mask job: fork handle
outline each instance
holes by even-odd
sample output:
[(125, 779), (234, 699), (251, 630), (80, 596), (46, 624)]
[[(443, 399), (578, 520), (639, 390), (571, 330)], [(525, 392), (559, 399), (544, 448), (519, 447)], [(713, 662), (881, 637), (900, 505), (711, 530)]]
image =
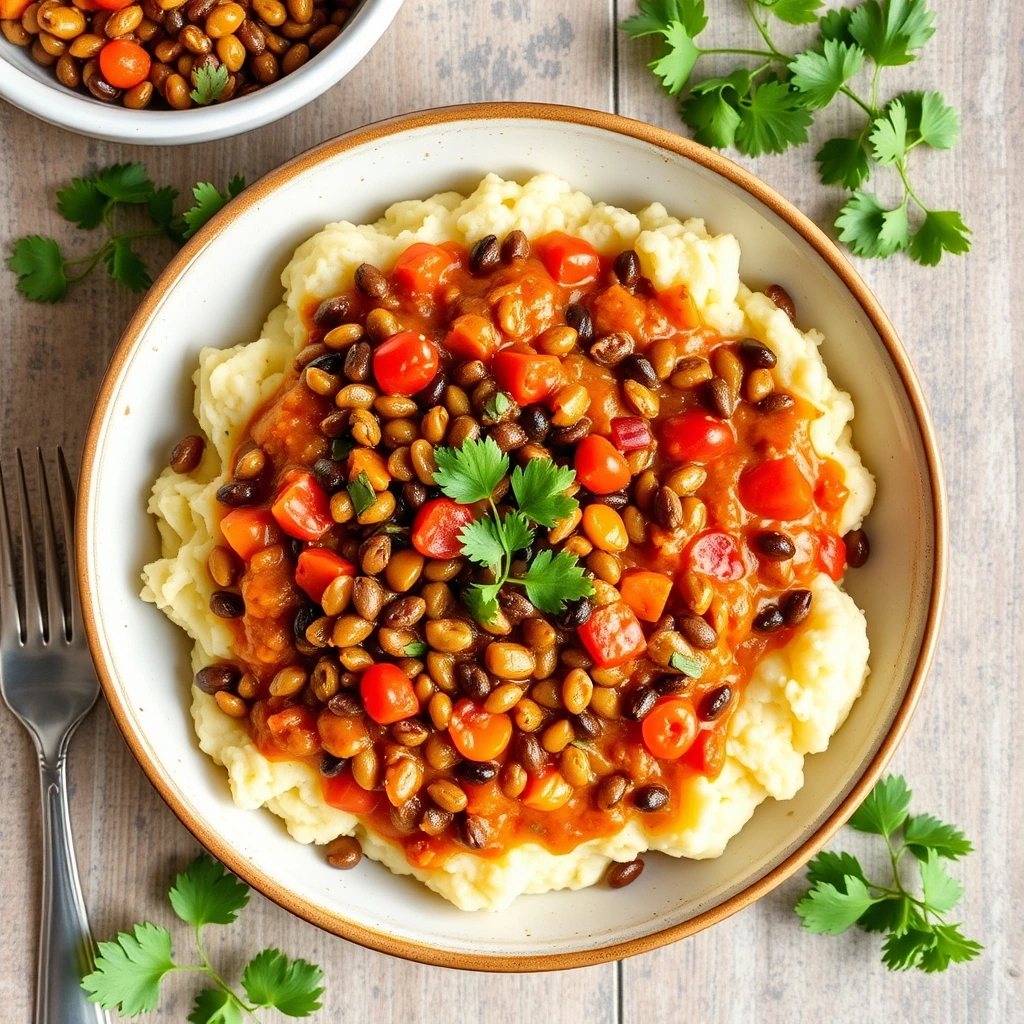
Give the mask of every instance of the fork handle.
[(66, 784), (66, 757), (69, 737), (65, 737), (54, 757), (40, 755), (43, 839), (42, 899), (35, 1024), (105, 1024), (110, 1019), (98, 1006), (88, 1001), (80, 979), (93, 968), (93, 944), (74, 854)]

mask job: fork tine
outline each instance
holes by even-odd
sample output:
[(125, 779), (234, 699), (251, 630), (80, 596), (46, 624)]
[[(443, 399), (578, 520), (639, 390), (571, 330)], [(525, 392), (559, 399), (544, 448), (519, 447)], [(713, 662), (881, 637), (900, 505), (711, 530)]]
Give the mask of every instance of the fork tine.
[(43, 617), (38, 585), (37, 566), (33, 540), (32, 521), (22, 454), (20, 447), (16, 452), (20, 506), (20, 519), (24, 588), (24, 626), (27, 643), (32, 643), (42, 637), (43, 625)]
[(58, 464), (59, 499), (68, 567), (70, 612), (67, 616), (71, 640), (80, 640), (84, 639), (84, 626), (81, 614), (77, 569), (77, 554), (75, 544), (75, 520), (76, 498), (74, 487), (63, 450), (59, 445), (56, 449)]
[(8, 513), (2, 468), (0, 465), (0, 644), (11, 645), (20, 642), (21, 630), (13, 565), (13, 554), (10, 535)]
[(61, 576), (48, 478), (41, 448), (37, 447), (38, 472), (42, 505), (43, 544), (44, 550), (44, 575), (46, 594), (46, 605), (44, 619), (47, 631), (47, 639), (50, 644), (66, 640), (66, 631)]

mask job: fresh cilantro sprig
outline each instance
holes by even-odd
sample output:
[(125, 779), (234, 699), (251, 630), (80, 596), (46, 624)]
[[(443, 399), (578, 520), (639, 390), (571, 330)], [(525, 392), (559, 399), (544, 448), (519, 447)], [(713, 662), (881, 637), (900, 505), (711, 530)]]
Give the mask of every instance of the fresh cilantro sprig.
[[(958, 115), (937, 91), (902, 93), (885, 102), (878, 97), (882, 69), (911, 63), (934, 34), (933, 14), (925, 0), (864, 0), (856, 6), (822, 11), (823, 0), (743, 0), (764, 44), (761, 48), (700, 48), (695, 41), (708, 25), (704, 0), (639, 0), (639, 12), (620, 26), (631, 37), (657, 36), (661, 52), (649, 66), (672, 96), (683, 92), (699, 59), (706, 54), (735, 54), (747, 63), (728, 74), (691, 83), (679, 111), (699, 142), (719, 149), (734, 145), (747, 156), (778, 153), (806, 142), (814, 114), (842, 95), (865, 115), (861, 128), (854, 136), (829, 139), (815, 155), (822, 183), (842, 186), (852, 192), (835, 221), (840, 239), (858, 256), (884, 258), (903, 250), (922, 265), (935, 266), (945, 253), (962, 254), (970, 251), (970, 231), (957, 211), (933, 209), (910, 184), (909, 156), (920, 145), (944, 151), (957, 143), (960, 127)], [(794, 55), (781, 51), (772, 37), (772, 18), (794, 25), (817, 23), (819, 37), (814, 45)], [(901, 200), (890, 209), (864, 187), (876, 168), (890, 167), (898, 177)], [(855, 92), (851, 84), (861, 76), (870, 82), (867, 97)]]
[[(848, 823), (854, 830), (883, 836), (892, 868), (892, 880), (885, 885), (869, 880), (856, 857), (849, 853), (822, 852), (808, 864), (808, 880), (813, 887), (795, 906), (807, 931), (837, 936), (855, 924), (867, 931), (888, 933), (882, 948), (882, 961), (891, 971), (916, 968), (929, 973), (943, 971), (951, 964), (975, 959), (984, 947), (960, 933), (960, 923), (947, 923), (946, 916), (962, 898), (962, 885), (948, 873), (943, 861), (959, 859), (974, 849), (960, 830), (929, 815), (910, 816), (911, 792), (902, 776), (890, 776), (876, 785)], [(920, 897), (904, 884), (899, 863), (908, 850), (918, 863)]]
[(463, 528), (459, 535), (463, 554), (473, 562), (493, 571), (493, 583), (474, 583), (464, 590), (463, 600), (472, 615), (482, 623), (492, 622), (499, 614), (498, 593), (507, 582), (523, 586), (530, 601), (544, 612), (557, 613), (564, 608), (565, 602), (593, 594), (593, 587), (573, 554), (543, 550), (531, 560), (523, 577), (511, 576), (513, 554), (533, 547), (536, 526), (553, 527), (557, 521), (571, 516), (579, 506), (577, 500), (565, 493), (575, 479), (573, 470), (556, 465), (551, 459), (534, 459), (513, 471), (509, 485), (518, 507), (501, 515), (492, 495), (509, 470), (509, 460), (492, 438), (466, 441), (461, 448), (440, 448), (434, 451), (438, 469), (434, 481), (449, 498), (463, 505), (487, 501), (490, 510)]
[[(152, 282), (146, 263), (133, 246), (144, 238), (165, 236), (178, 245), (189, 238), (227, 202), (245, 188), (245, 179), (234, 177), (223, 194), (206, 182), (193, 187), (194, 206), (176, 216), (173, 209), (179, 193), (172, 187), (156, 188), (141, 163), (111, 165), (88, 178), (77, 178), (56, 193), (58, 211), (65, 220), (88, 232), (102, 225), (108, 234), (104, 242), (85, 256), (67, 257), (55, 238), (33, 234), (16, 240), (6, 265), (18, 275), (17, 289), (33, 302), (56, 302), (65, 297), (69, 286), (85, 278), (102, 261), (111, 278), (136, 293), (146, 290)], [(117, 213), (124, 208), (144, 209), (149, 226), (120, 230), (115, 223)]]
[(134, 925), (132, 931), (119, 933), (115, 941), (99, 943), (95, 969), (82, 980), (90, 1000), (106, 1010), (117, 1009), (122, 1017), (131, 1017), (154, 1010), (158, 1006), (161, 980), (171, 972), (188, 971), (204, 974), (213, 986), (201, 990), (187, 1019), (193, 1024), (241, 1024), (243, 1013), (257, 1022), (256, 1009), (273, 1008), (290, 1017), (307, 1017), (320, 1007), (322, 969), (301, 959), (291, 961), (277, 949), (268, 948), (255, 955), (245, 968), (241, 979), (246, 998), (239, 996), (212, 966), (202, 943), (201, 929), (208, 924), (231, 925), (248, 902), (249, 888), (205, 853), (177, 876), (168, 896), (176, 916), (193, 927), (200, 964), (177, 964), (173, 958), (171, 933), (166, 928), (147, 922)]
[(195, 87), (190, 94), (191, 99), (198, 105), (208, 105), (218, 100), (224, 92), (229, 80), (229, 73), (226, 64), (218, 64), (215, 69), (210, 63), (201, 65), (195, 74)]

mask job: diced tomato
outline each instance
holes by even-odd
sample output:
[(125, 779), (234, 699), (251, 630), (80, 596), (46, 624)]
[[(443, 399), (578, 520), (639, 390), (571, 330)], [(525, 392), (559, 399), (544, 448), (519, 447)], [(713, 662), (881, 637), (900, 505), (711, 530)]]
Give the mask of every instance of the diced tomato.
[(744, 577), (746, 570), (739, 543), (729, 534), (719, 531), (707, 531), (694, 539), (687, 548), (686, 556), (692, 569), (705, 575), (723, 581), (734, 581)]
[(537, 810), (554, 811), (565, 805), (572, 796), (573, 789), (554, 766), (548, 765), (535, 774), (530, 774), (526, 785), (520, 797), (522, 803)]
[(666, 420), (661, 429), (662, 450), (669, 459), (682, 463), (693, 462), (706, 463), (733, 450), (736, 442), (735, 431), (731, 424), (698, 409), (691, 409)]
[(436, 346), (416, 331), (402, 331), (386, 340), (377, 347), (373, 355), (373, 374), (385, 394), (410, 396), (423, 389), (436, 375), (439, 363), (439, 354)]
[(228, 512), (222, 519), (220, 524), (222, 535), (227, 543), (243, 561), (249, 561), (254, 554), (278, 542), (280, 538), (280, 530), (275, 519), (268, 510), (244, 507)]
[(622, 599), (641, 620), (652, 622), (657, 621), (662, 615), (673, 585), (672, 579), (661, 573), (644, 570), (628, 573), (621, 581), (619, 588)]
[(595, 494), (611, 494), (627, 486), (631, 478), (631, 473), (628, 465), (618, 450), (605, 438), (596, 434), (588, 434), (577, 446), (574, 458), (574, 465), (578, 481)]
[(658, 300), (670, 322), (677, 328), (681, 330), (692, 330), (700, 325), (700, 318), (693, 300), (685, 286), (681, 286), (658, 293)]
[(625, 452), (650, 446), (653, 440), (647, 421), (640, 417), (616, 417), (611, 420), (611, 436), (612, 442), (619, 451)]
[(151, 65), (151, 56), (142, 46), (130, 40), (116, 38), (107, 43), (99, 53), (99, 62), (100, 70), (105, 80), (116, 88), (129, 89), (142, 82), (148, 77)]
[(425, 557), (443, 559), (454, 558), (462, 552), (459, 536), (463, 528), (474, 520), (474, 511), (471, 506), (459, 504), (446, 497), (441, 497), (428, 502), (419, 510), (413, 522), (412, 541), (416, 550)]
[(412, 717), (419, 712), (419, 703), (409, 678), (397, 665), (389, 663), (376, 663), (367, 668), (360, 678), (360, 692), (365, 710), (372, 719), (380, 724), (386, 725)]
[(622, 601), (595, 608), (587, 622), (578, 628), (579, 637), (599, 668), (610, 668), (619, 666), (643, 654), (648, 646), (641, 626), (633, 610)]
[(582, 239), (559, 232), (552, 232), (534, 242), (534, 247), (552, 278), (561, 285), (570, 288), (580, 287), (595, 280), (600, 272), (600, 259), (597, 252), (591, 244)]
[(280, 489), (271, 509), (274, 518), (287, 535), (303, 540), (316, 541), (333, 526), (327, 495), (309, 472), (299, 472), (291, 476)]
[(706, 729), (699, 732), (693, 744), (686, 753), (686, 762), (693, 767), (696, 771), (713, 779), (718, 777), (724, 765), (726, 750), (725, 737), (714, 729)]
[(296, 583), (306, 592), (313, 601), (319, 604), (324, 592), (333, 580), (341, 576), (357, 576), (355, 565), (329, 550), (320, 548), (308, 548), (299, 553), (295, 577)]
[(522, 406), (541, 401), (562, 384), (563, 377), (561, 363), (557, 356), (518, 352), (505, 349), (495, 355), (491, 367), (496, 379), (503, 389), (511, 394), (515, 401)]
[(845, 484), (845, 471), (839, 463), (831, 459), (826, 459), (822, 466), (815, 486), (814, 495), (815, 504), (824, 511), (837, 511), (842, 508), (849, 495), (849, 491)]
[(801, 518), (811, 511), (813, 498), (811, 486), (792, 457), (787, 456), (764, 462), (747, 470), (741, 475), (738, 488), (740, 500), (746, 509), (756, 515), (768, 520), (793, 520)]
[(381, 791), (366, 791), (356, 783), (347, 767), (334, 777), (320, 777), (325, 802), (335, 808), (355, 814), (369, 814), (379, 803), (383, 796)]
[(699, 726), (691, 702), (684, 698), (668, 696), (660, 699), (642, 720), (641, 730), (645, 745), (654, 756), (663, 759), (677, 759), (688, 751), (696, 738)]
[(393, 280), (398, 287), (408, 293), (420, 294), (433, 292), (444, 283), (445, 277), (458, 262), (457, 258), (450, 252), (438, 246), (418, 241), (409, 246), (399, 257), (395, 264), (391, 275)]
[(286, 708), (267, 717), (265, 723), (276, 747), (279, 751), (292, 757), (304, 757), (313, 755), (320, 750), (320, 739), (312, 712), (306, 707), (295, 705)]
[(469, 699), (465, 698), (457, 702), (453, 710), (448, 730), (455, 747), (467, 759), (479, 762), (493, 760), (505, 751), (512, 736), (512, 721), (507, 713), (489, 713)]
[(817, 552), (816, 563), (819, 569), (827, 574), (835, 581), (841, 579), (845, 571), (846, 561), (846, 546), (842, 538), (832, 532), (818, 532), (817, 537)]
[(474, 314), (466, 314), (454, 319), (445, 339), (445, 347), (454, 355), (460, 358), (473, 360), (477, 359), (488, 361), (501, 345), (501, 338), (493, 323), (485, 317)]

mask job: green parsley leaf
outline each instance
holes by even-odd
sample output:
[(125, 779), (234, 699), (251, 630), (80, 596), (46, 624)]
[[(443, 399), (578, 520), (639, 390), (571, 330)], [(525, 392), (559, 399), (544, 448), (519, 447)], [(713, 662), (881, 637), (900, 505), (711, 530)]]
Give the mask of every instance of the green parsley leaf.
[(361, 471), (355, 479), (349, 482), (347, 489), (349, 496), (352, 501), (356, 516), (360, 515), (373, 505), (376, 500), (376, 494), (366, 471)]
[(929, 814), (908, 817), (904, 829), (904, 840), (911, 853), (920, 860), (926, 860), (930, 849), (936, 852), (939, 856), (954, 860), (973, 852), (973, 847), (962, 831), (953, 826), (942, 822)]
[(818, 883), (796, 906), (796, 911), (803, 920), (804, 929), (814, 933), (837, 935), (845, 931), (857, 921), (865, 911), (877, 901), (871, 897), (863, 881), (858, 877), (852, 875), (844, 877), (845, 891), (829, 883)]
[(497, 617), (499, 610), (497, 595), (500, 589), (501, 584), (473, 584), (465, 589), (462, 594), (462, 600), (473, 617), (480, 623), (491, 623)]
[(804, 24), (811, 23), (817, 20), (817, 12), (822, 5), (822, 0), (756, 0), (760, 5), (782, 20), (791, 24)]
[(492, 437), (479, 440), (466, 440), (460, 449), (448, 447), (437, 448), (434, 453), (438, 468), (435, 477), (435, 483), (451, 499), (461, 504), (470, 504), (480, 500), (488, 499), (508, 471), (509, 463), (508, 456), (502, 452)]
[(6, 261), (7, 266), (18, 275), (17, 290), (34, 302), (56, 302), (66, 295), (68, 284), (65, 274), (63, 257), (56, 241), (48, 237), (36, 235), (20, 238), (14, 244), (13, 253)]
[(910, 52), (921, 47), (934, 35), (933, 15), (923, 0), (869, 0), (853, 9), (850, 21), (850, 33), (879, 67), (904, 65), (917, 58)]
[(572, 469), (559, 466), (550, 459), (530, 459), (525, 469), (516, 466), (511, 478), (511, 487), (520, 511), (529, 519), (544, 527), (553, 527), (557, 521), (571, 516), (578, 506), (578, 500), (564, 493), (574, 482), (575, 474)]
[(749, 70), (738, 68), (725, 78), (710, 78), (697, 83), (691, 88), (690, 95), (681, 106), (681, 114), (685, 122), (695, 130), (694, 139), (702, 144), (722, 148), (734, 144), (736, 132), (741, 120), (738, 110), (738, 99), (750, 92), (751, 76)]
[(319, 998), (324, 990), (321, 984), (323, 974), (320, 968), (301, 959), (291, 961), (279, 950), (271, 948), (258, 953), (245, 968), (242, 983), (251, 1003), (260, 1007), (274, 1007), (290, 1017), (305, 1017), (321, 1007)]
[(540, 610), (550, 613), (558, 613), (564, 609), (565, 602), (592, 595), (594, 591), (591, 581), (584, 576), (584, 571), (575, 556), (563, 551), (552, 557), (551, 550), (543, 550), (531, 563), (523, 580), (529, 600)]
[(489, 420), (496, 422), (511, 408), (512, 403), (508, 395), (501, 391), (497, 391), (485, 402), (484, 409), (484, 417)]
[(92, 179), (75, 178), (67, 189), (57, 190), (57, 207), (62, 217), (82, 229), (91, 230), (101, 223), (105, 214), (108, 200), (105, 195), (101, 193)]
[(131, 248), (130, 244), (122, 239), (116, 239), (104, 255), (104, 262), (111, 278), (137, 293), (146, 290), (152, 283), (144, 262)]
[(823, 53), (811, 50), (798, 54), (789, 66), (792, 73), (791, 83), (804, 95), (806, 106), (810, 109), (819, 109), (828, 105), (847, 81), (858, 73), (863, 65), (865, 55), (862, 48), (833, 40), (824, 42)]
[(669, 666), (692, 678), (700, 678), (703, 674), (705, 667), (703, 663), (696, 658), (685, 655), (675, 651), (670, 657), (669, 662)]
[(736, 144), (740, 150), (750, 156), (757, 156), (766, 152), (782, 153), (790, 146), (807, 141), (807, 129), (812, 120), (800, 94), (776, 79), (771, 78), (752, 89), (749, 97), (740, 103), (741, 122), (736, 131)]
[(174, 204), (179, 195), (178, 190), (169, 186), (154, 191), (147, 201), (147, 207), (149, 215), (154, 222), (166, 232), (171, 233), (174, 219)]
[(823, 850), (807, 864), (807, 878), (812, 884), (823, 883), (831, 884), (841, 892), (845, 892), (845, 876), (855, 877), (866, 881), (862, 867), (856, 857), (848, 853), (836, 853)]
[(473, 562), (491, 568), (499, 567), (505, 552), (502, 542), (502, 531), (493, 516), (488, 515), (480, 517), (463, 527), (458, 537), (463, 554)]
[(676, 95), (682, 90), (689, 78), (700, 52), (686, 28), (681, 22), (675, 21), (662, 33), (668, 48), (664, 54), (649, 64), (650, 69), (662, 82), (669, 94)]
[(868, 932), (894, 932), (902, 935), (911, 924), (913, 919), (913, 905), (907, 896), (890, 896), (881, 900), (868, 909), (857, 922), (862, 929)]
[(856, 255), (867, 257), (887, 257), (896, 250), (892, 245), (892, 226), (883, 239), (883, 231), (886, 227), (885, 215), (890, 212), (883, 207), (873, 193), (856, 192), (841, 210), (835, 224), (839, 231), (839, 239), (849, 246)]
[(147, 922), (134, 925), (133, 933), (120, 932), (114, 942), (99, 942), (94, 971), (83, 979), (82, 986), (89, 994), (89, 1000), (100, 1005), (104, 1010), (117, 1009), (124, 1016), (133, 1016), (153, 1010), (158, 1004), (161, 978), (175, 967), (171, 949), (171, 935), (167, 929)]
[(145, 167), (140, 163), (114, 165), (97, 173), (92, 180), (97, 190), (105, 196), (117, 203), (136, 204), (146, 204), (156, 189), (146, 174)]
[(968, 237), (971, 233), (957, 211), (938, 211), (928, 210), (925, 216), (925, 220), (911, 239), (909, 248), (910, 254), (916, 261), (927, 266), (934, 266), (940, 262), (943, 252), (954, 254), (964, 254), (970, 250), (971, 243)]
[(906, 820), (912, 795), (903, 776), (890, 775), (884, 780), (879, 782), (847, 822), (849, 826), (862, 832), (891, 836)]
[(870, 178), (870, 167), (868, 155), (860, 139), (853, 139), (838, 137), (827, 141), (815, 156), (819, 165), (820, 177), (823, 184), (840, 184), (854, 192)]
[(894, 100), (889, 106), (884, 116), (875, 120), (870, 137), (875, 159), (883, 165), (891, 164), (903, 158), (907, 151), (907, 116), (903, 104), (898, 100)]
[(704, 0), (639, 0), (639, 13), (625, 20), (620, 27), (627, 34), (634, 38), (665, 32), (672, 22), (677, 22), (683, 25), (690, 37), (694, 38), (702, 32), (707, 23)]
[(908, 123), (908, 137), (911, 143), (921, 142), (933, 148), (943, 150), (951, 148), (958, 140), (960, 132), (960, 122), (958, 113), (954, 108), (946, 104), (941, 94), (935, 91), (906, 93), (897, 99), (902, 101), (906, 111)]
[(193, 1024), (242, 1024), (242, 1014), (235, 999), (225, 990), (217, 988), (209, 988), (199, 991), (192, 1010), (186, 1019)]
[(428, 653), (429, 649), (428, 644), (421, 642), (414, 642), (407, 645), (404, 650), (405, 657), (419, 658)]
[(950, 910), (961, 899), (963, 892), (961, 884), (949, 874), (939, 855), (934, 851), (930, 851), (927, 859), (920, 861), (919, 866), (922, 884), (923, 898), (931, 909), (941, 914)]
[(229, 73), (226, 65), (220, 64), (215, 68), (208, 64), (202, 64), (195, 73), (195, 87), (190, 93), (191, 98), (197, 105), (208, 105), (219, 99), (227, 86), (229, 78)]
[(850, 33), (850, 27), (852, 12), (852, 8), (840, 8), (827, 11), (819, 21), (819, 30), (823, 41), (834, 40), (842, 42), (851, 43), (855, 41)]
[(173, 908), (178, 917), (197, 928), (207, 924), (229, 924), (235, 921), (238, 913), (248, 903), (249, 890), (247, 885), (225, 870), (221, 864), (205, 854), (201, 854), (183, 872), (178, 874), (169, 893), (169, 898)]

